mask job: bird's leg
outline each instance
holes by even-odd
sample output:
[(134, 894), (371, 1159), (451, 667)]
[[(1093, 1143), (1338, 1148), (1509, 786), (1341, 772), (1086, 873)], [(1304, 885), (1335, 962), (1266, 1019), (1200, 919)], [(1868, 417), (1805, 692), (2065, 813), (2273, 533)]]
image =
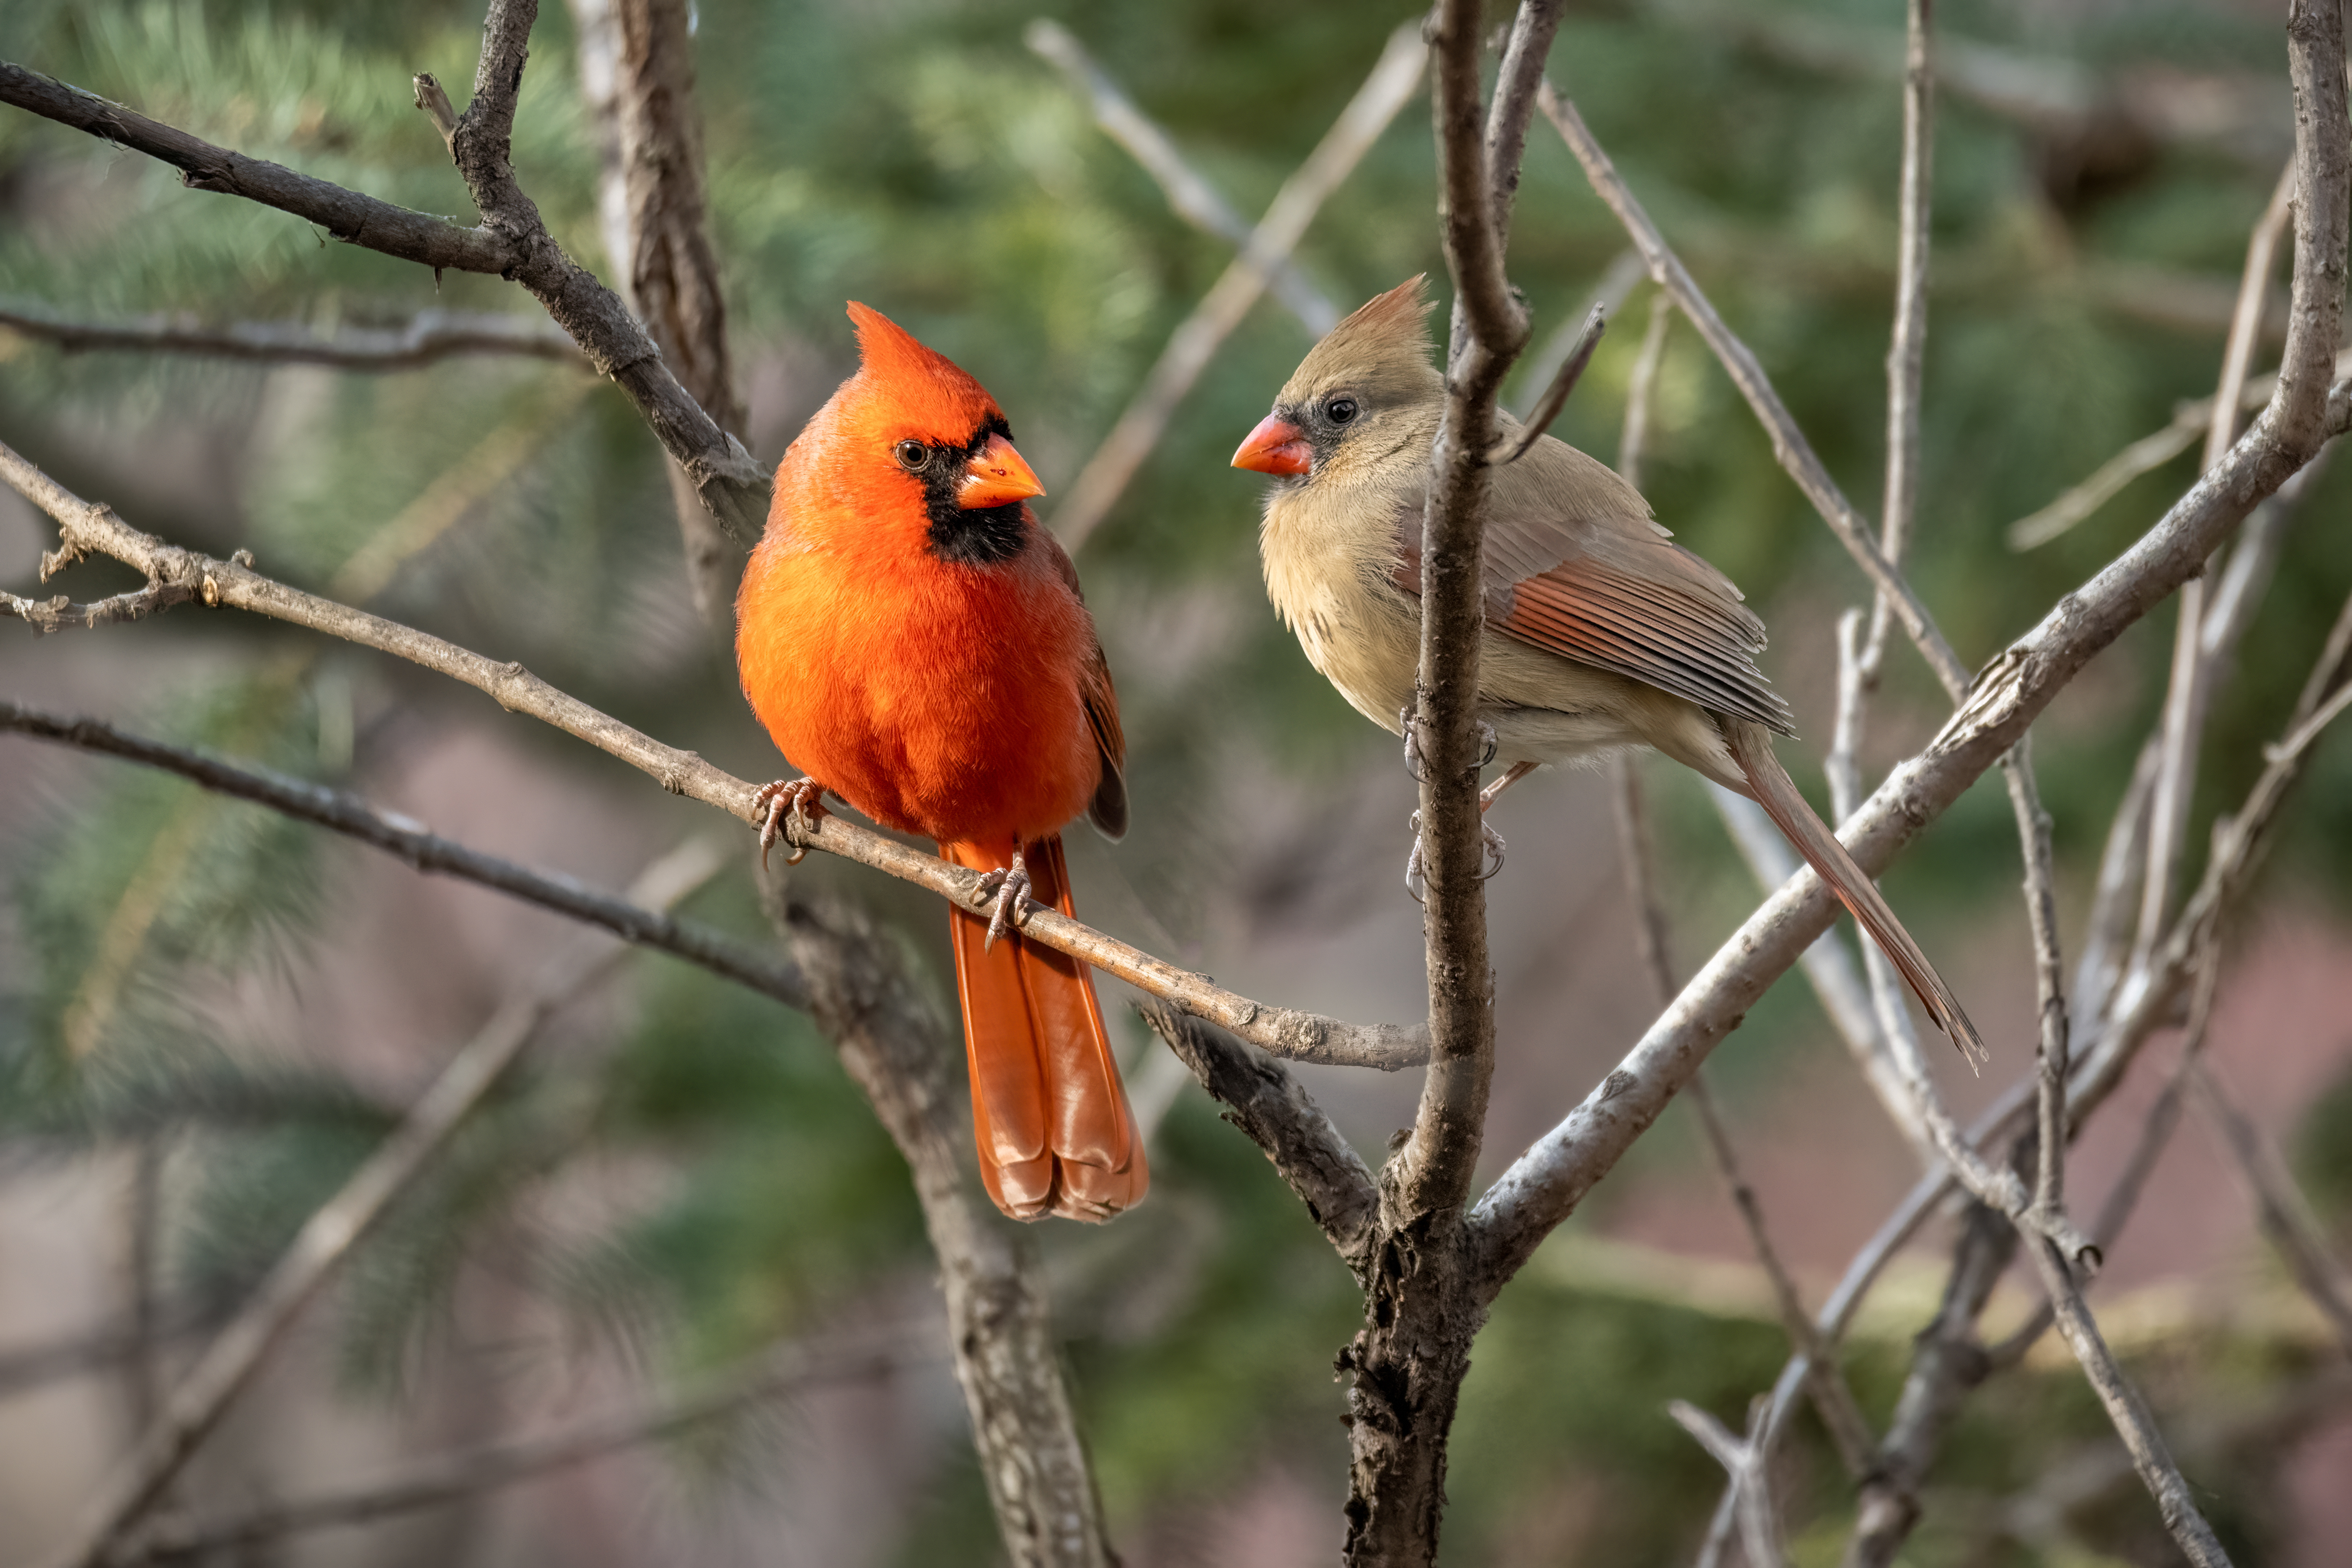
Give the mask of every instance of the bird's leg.
[(1540, 763), (1523, 761), (1511, 764), (1507, 771), (1481, 791), (1479, 798), (1481, 813), (1485, 813), (1499, 796), (1518, 781), (1536, 770)]
[(1408, 702), (1400, 710), (1400, 728), (1403, 737), (1404, 762), (1409, 773), (1418, 782), (1424, 782), (1424, 775), (1414, 725), (1415, 703)]
[[(1481, 880), (1490, 879), (1503, 868), (1507, 843), (1501, 835), (1484, 820), (1484, 814), (1501, 794), (1540, 764), (1533, 762), (1518, 762), (1479, 794), (1483, 848), (1492, 858), (1492, 865), (1478, 874)], [(1418, 810), (1410, 822), (1414, 836), (1405, 873), (1407, 890), (1419, 902), (1423, 899), (1423, 842)], [(1492, 725), (1481, 720), (1478, 726), (1483, 746), (1480, 766), (1492, 761), (1499, 742)], [(1410, 724), (1412, 710), (1408, 708), (1402, 716), (1406, 725), (1408, 766), (1418, 761)]]
[[(764, 808), (760, 835), (761, 867), (765, 869), (769, 849), (780, 837), (785, 837), (784, 826), (788, 818), (798, 832), (804, 833), (826, 814), (823, 802), (825, 787), (805, 775), (792, 781), (779, 780), (759, 787), (752, 801), (756, 809)], [(795, 837), (787, 866), (797, 865), (805, 856), (807, 847)]]
[(1032, 885), (1020, 847), (1016, 845), (1010, 867), (990, 870), (982, 875), (976, 889), (975, 904), (993, 900), (994, 906), (982, 950), (991, 951), (995, 942), (1025, 921), (1025, 907)]

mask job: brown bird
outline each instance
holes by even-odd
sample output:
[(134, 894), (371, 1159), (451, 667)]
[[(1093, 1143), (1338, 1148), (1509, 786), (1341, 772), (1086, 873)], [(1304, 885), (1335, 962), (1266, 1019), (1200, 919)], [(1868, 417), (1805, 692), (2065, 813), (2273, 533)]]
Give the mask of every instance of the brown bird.
[[(1484, 549), (1486, 632), (1480, 648), (1481, 717), (1507, 771), (1482, 794), (1482, 805), (1533, 768), (1647, 745), (1759, 804), (1895, 964), (1934, 1019), (1968, 1058), (1984, 1050), (1964, 1010), (1871, 880), (1812, 811), (1775, 757), (1770, 736), (1793, 733), (1789, 709), (1754, 663), (1766, 632), (1732, 582), (1671, 538), (1643, 497), (1607, 466), (1548, 435), (1517, 460), (1493, 468)], [(1364, 715), (1399, 733), (1412, 702), (1419, 652), (1422, 524), (1446, 388), (1432, 360), (1421, 277), (1358, 309), (1311, 350), (1232, 462), (1273, 477), (1260, 542), (1269, 596), (1317, 668)], [(1500, 413), (1504, 444), (1515, 445), (1518, 422)]]

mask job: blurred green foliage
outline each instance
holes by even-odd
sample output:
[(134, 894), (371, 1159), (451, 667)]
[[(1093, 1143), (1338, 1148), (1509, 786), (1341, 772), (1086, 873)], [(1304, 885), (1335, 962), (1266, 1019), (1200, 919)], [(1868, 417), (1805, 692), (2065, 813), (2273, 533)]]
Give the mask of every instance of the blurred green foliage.
[[(883, 6), (709, 0), (698, 8), (709, 179), (739, 365), (768, 459), (854, 362), (843, 300), (875, 304), (987, 381), (1049, 485), (1065, 486), (1229, 254), (1181, 224), (1062, 80), (1019, 45), (1028, 5), (920, 0)], [(463, 361), (391, 377), (56, 351), (0, 335), (0, 427), (82, 493), (142, 498), (136, 520), (320, 589), (387, 541), (383, 611), (526, 665), (623, 718), (754, 773), (773, 764), (686, 599), (657, 449), (617, 395), (537, 361)], [(488, 1254), (576, 1317), (679, 1369), (723, 1364), (924, 1261), (919, 1219), (893, 1152), (807, 1022), (664, 961), (646, 960), (614, 1037), (521, 1070), (362, 1253), (340, 1299), (352, 1384), (382, 1396), (428, 1365), (462, 1265)], [(47, 809), (8, 851), (22, 945), (0, 1015), (0, 1131), (45, 1150), (157, 1140), (193, 1177), (172, 1199), (175, 1292), (233, 1300), (389, 1123), (385, 1106), (285, 1042), (240, 1038), (204, 1000), (244, 965), (300, 973), (343, 860), (278, 818), (128, 769)], [(2011, 555), (2000, 531), (2210, 387), (2221, 330), (2151, 321), (2126, 283), (2227, 289), (2276, 165), (2211, 142), (2161, 145), (2096, 184), (2054, 184), (2047, 139), (1966, 102), (1941, 111), (1917, 583), (1964, 658), (1986, 658), (2158, 516), (2191, 471), (2176, 460), (2044, 550)], [(1875, 510), (1900, 117), (1891, 79), (1810, 68), (1699, 12), (1615, 0), (1574, 10), (1552, 63), (1621, 168), (1766, 366), (1842, 484)], [(1345, 1458), (1329, 1357), (1355, 1327), (1352, 1284), (1255, 1152), (1187, 1096), (1161, 1130), (1153, 1203), (1102, 1234), (1043, 1236), (1106, 1502), (1123, 1534), (1200, 1510), (1276, 1461), (1337, 1502)], [(1312, 793), (1387, 748), (1312, 672), (1262, 605), (1254, 561), (1255, 495), (1224, 461), (1307, 342), (1271, 301), (1225, 347), (1081, 563), (1121, 679), (1139, 816), (1120, 867), (1181, 942), (1199, 886), (1234, 868), (1215, 771), (1237, 756)], [(1505, 1294), (1480, 1345), (1454, 1450), (1451, 1536), (1458, 1561), (1668, 1563), (1688, 1552), (1717, 1478), (1662, 1408), (1684, 1396), (1734, 1422), (1783, 1354), (1775, 1328), (1573, 1288), (1537, 1270)], [(196, 0), (0, 0), (0, 52), (205, 136), (423, 210), (465, 214), (466, 194), (407, 89), (414, 69), (469, 80), (479, 14), (446, 0), (236, 5)], [(499, 279), (425, 274), (244, 203), (186, 193), (159, 166), (15, 111), (0, 113), (0, 300), (74, 318), (394, 323), (425, 309), (529, 311)], [(1408, 8), (1124, 3), (1055, 9), (1242, 212), (1258, 211), (1327, 126)], [(1693, 335), (1677, 327), (1660, 384), (1646, 486), (1663, 519), (1740, 582), (1811, 668), (1860, 582)], [(278, 626), (206, 624), (232, 662), (160, 675), (121, 714), (148, 731), (330, 782), (354, 779), (459, 700), (407, 672), (343, 660)], [(1946, 32), (2085, 70), (2284, 73), (2274, 18), (2175, 0), (2110, 12), (1967, 0), (1940, 8)], [(2212, 729), (2199, 809), (2236, 798), (2352, 576), (2342, 473), (2315, 488)], [(2169, 631), (2163, 616), (2123, 641), (2037, 746), (2065, 875), (2080, 885), (2159, 697)], [(1425, 116), (1404, 113), (1318, 219), (1299, 262), (1343, 304), (1439, 266)], [(558, 237), (599, 271), (595, 147), (562, 7), (548, 7), (524, 84), (515, 163)], [(1574, 316), (1624, 241), (1555, 139), (1536, 130), (1511, 251), (1542, 330)], [(1963, 1499), (2014, 1488), (2101, 1422), (2074, 1378), (2011, 1376), (1972, 1405), (1937, 1479)], [(1893, 873), (1895, 901), (1957, 931), (2015, 881), (2007, 806), (1979, 790)], [(2288, 822), (2296, 877), (2333, 900), (2352, 880), (2352, 751), (2326, 749)], [(635, 1162), (661, 1174), (588, 1246), (536, 1236), (529, 1197), (566, 1172)], [(979, 1478), (960, 1450), (943, 1464), (900, 1549), (908, 1563), (993, 1560)], [(192, 423), (226, 452), (235, 483), (131, 491), (88, 454)], [(1706, 919), (1749, 898), (1693, 789), (1661, 795), (1666, 853)], [(1608, 338), (1559, 433), (1611, 453), (1637, 331)], [(1801, 1560), (1832, 1557), (1846, 1489), (1814, 1433), (1796, 1446)], [(1750, 1021), (1761, 1061), (1814, 1027), (1810, 1003), (1785, 986)], [(1896, 9), (1821, 0), (1773, 16), (1891, 38)], [(2004, 1559), (1934, 1509), (1920, 1563)], [(1882, 1345), (1858, 1352), (1853, 1373), (1874, 1415), (1890, 1406), (1903, 1362)], [(2271, 1478), (2250, 1460), (2221, 1511), (2257, 1542)], [(740, 880), (703, 894), (699, 915), (756, 937), (762, 922)], [(1937, 712), (1933, 683), (1902, 651), (1889, 661), (1890, 705)], [(928, 901), (856, 884), (935, 942)], [(2146, 1521), (2119, 1514), (2096, 1539), (2136, 1553)], [(2338, 1194), (2345, 1136), (2313, 1142)], [(453, 501), (435, 487), (465, 471), (495, 476)], [(2352, 1126), (2341, 1089), (2314, 1126)], [(570, 742), (525, 742), (580, 767)]]

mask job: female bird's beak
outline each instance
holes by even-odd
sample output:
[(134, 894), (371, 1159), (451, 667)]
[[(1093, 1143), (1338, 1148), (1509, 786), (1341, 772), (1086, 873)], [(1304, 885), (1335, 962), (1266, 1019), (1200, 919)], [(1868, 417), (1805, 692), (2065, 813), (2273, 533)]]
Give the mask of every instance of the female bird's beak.
[(982, 449), (968, 461), (966, 477), (958, 492), (958, 504), (964, 510), (984, 510), (1045, 494), (1035, 475), (1005, 437), (992, 434)]
[(1270, 414), (1255, 427), (1231, 460), (1232, 467), (1272, 475), (1291, 476), (1308, 474), (1311, 465), (1311, 450), (1298, 427), (1277, 414)]

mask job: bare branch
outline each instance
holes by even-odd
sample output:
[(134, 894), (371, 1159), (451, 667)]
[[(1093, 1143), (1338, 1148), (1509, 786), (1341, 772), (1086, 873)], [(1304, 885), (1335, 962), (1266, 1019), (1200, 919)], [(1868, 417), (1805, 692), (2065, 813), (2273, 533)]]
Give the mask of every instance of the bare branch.
[(1264, 292), (1276, 268), (1292, 253), (1324, 202), (1348, 176), (1417, 88), (1426, 52), (1415, 23), (1393, 32), (1373, 69), (1320, 142), (1279, 190), (1244, 247), (1171, 338), (1140, 387), (1070, 488), (1069, 494), (1049, 521), (1066, 547), (1075, 553), (1103, 521), (1157, 444), (1173, 414), (1220, 346)]
[(598, 374), (613, 378), (631, 399), (667, 450), (692, 475), (707, 507), (741, 538), (755, 538), (766, 518), (769, 476), (685, 393), (620, 300), (562, 253), (515, 183), (504, 152), (529, 21), (503, 5), (491, 12), (483, 59), (507, 74), (505, 118), (490, 115), (461, 123), (456, 142), (469, 152), (458, 160), (486, 218), (482, 226), (468, 229), (225, 149), (16, 65), (0, 60), (0, 100), (182, 169), (184, 184), (194, 189), (241, 196), (317, 224), (331, 237), (435, 268), (499, 275), (523, 284), (583, 350)]
[[(404, 658), (484, 691), (510, 711), (526, 712), (641, 770), (670, 791), (719, 807), (749, 823), (759, 820), (752, 784), (719, 770), (697, 754), (667, 746), (554, 688), (517, 663), (500, 663), (395, 622), (285, 586), (236, 561), (222, 561), (182, 549), (128, 527), (111, 510), (73, 497), (5, 446), (0, 446), (0, 478), (59, 522), (63, 543), (44, 561), (51, 573), (89, 552), (110, 555), (146, 574), (152, 583), (186, 587), (207, 607), (227, 606), (271, 616)], [(1427, 1060), (1425, 1036), (1398, 1026), (1360, 1026), (1291, 1009), (1265, 1007), (1040, 905), (1029, 905), (1023, 928), (1024, 934), (1221, 1026), (1276, 1055), (1329, 1064), (1398, 1069)], [(795, 841), (858, 861), (957, 901), (973, 904), (979, 879), (976, 875), (830, 815)]]
[(1639, 489), (1646, 458), (1653, 393), (1661, 367), (1673, 313), (1672, 300), (1662, 289), (1652, 296), (1643, 337), (1629, 376), (1626, 406), (1622, 426), (1616, 465), (1619, 474), (1633, 487)]
[(1146, 1024), (1184, 1061), (1212, 1097), (1229, 1108), (1226, 1118), (1259, 1146), (1349, 1265), (1360, 1277), (1367, 1268), (1380, 1203), (1372, 1174), (1297, 1079), (1281, 1063), (1245, 1050), (1219, 1029), (1156, 1001), (1138, 1008)]
[(490, 856), (374, 810), (352, 795), (255, 768), (234, 766), (196, 752), (139, 737), (96, 720), (64, 718), (0, 698), (0, 730), (117, 757), (174, 773), (215, 793), (247, 801), (365, 843), (396, 858), (419, 872), (452, 875), (608, 931), (633, 944), (660, 951), (803, 1011), (810, 1005), (805, 983), (788, 963), (720, 932), (583, 886), (572, 879)]
[(1867, 524), (1830, 477), (1749, 350), (1727, 327), (1616, 171), (1572, 105), (1546, 82), (1538, 102), (1580, 162), (1595, 190), (1610, 206), (1643, 254), (1654, 281), (1670, 294), (1720, 360), (1770, 437), (1777, 457), (1876, 587), (1887, 595), (1907, 632), (1956, 701), (1969, 686), (1968, 671), (1942, 637), (1926, 608), (1871, 537)]
[[(1048, 17), (1032, 19), (1023, 36), (1031, 51), (1059, 69), (1087, 97), (1100, 128), (1134, 158), (1160, 186), (1172, 211), (1195, 228), (1243, 248), (1250, 243), (1251, 228), (1216, 189), (1186, 162), (1164, 130), (1143, 112), (1066, 27)], [(1341, 312), (1286, 258), (1274, 268), (1268, 286), (1314, 338), (1321, 338), (1337, 323)]]
[(107, 1568), (175, 1561), (332, 1527), (366, 1523), (466, 1499), (632, 1447), (646, 1446), (815, 1386), (884, 1377), (940, 1352), (906, 1346), (913, 1330), (903, 1326), (864, 1336), (865, 1345), (791, 1344), (706, 1381), (699, 1388), (632, 1410), (578, 1421), (548, 1432), (474, 1448), (434, 1455), (366, 1481), (236, 1515), (165, 1515), (106, 1559)]
[[(2151, 803), (2137, 945), (2142, 953), (2159, 937), (2176, 895), (2199, 751), (2212, 687), (2211, 668), (2203, 650), (2206, 582), (2200, 574), (2183, 584), (2178, 614), (2172, 673), (2163, 712), (2162, 737)], [(2277, 243), (2287, 220), (2296, 170), (2292, 161), (2282, 174), (2270, 202), (2250, 237), (2238, 301), (2217, 390), (2211, 401), (2202, 468), (2210, 470), (2228, 450), (2235, 436), (2239, 404), (2254, 350), (2263, 299), (2273, 268)]]
[(2255, 1198), (2263, 1227), (2303, 1289), (2333, 1327), (2348, 1352), (2352, 1351), (2352, 1292), (2329, 1251), (2325, 1231), (2278, 1153), (2248, 1116), (2229, 1098), (2209, 1059), (2187, 1066), (2188, 1080), (2200, 1108), (2221, 1132)]
[[(44, 1560), (57, 1568), (95, 1568), (162, 1494), (251, 1381), (300, 1310), (323, 1289), (355, 1244), (417, 1176), (533, 1038), (543, 1022), (605, 973), (625, 950), (583, 934), (549, 963), (534, 984), (509, 999), (454, 1057), (404, 1118), (332, 1198), (311, 1215), (268, 1277), (173, 1392), (162, 1415), (142, 1435), (129, 1460), (104, 1484), (86, 1521), (64, 1546)], [(632, 901), (666, 907), (717, 871), (719, 861), (708, 847), (696, 842), (648, 866), (631, 890)]]
[[(1934, 65), (1932, 58), (1932, 0), (1907, 0), (1905, 69), (1903, 162), (1898, 196), (1897, 289), (1886, 370), (1888, 386), (1885, 479), (1882, 512), (1881, 549), (1891, 566), (1900, 568), (1916, 510), (1920, 458), (1920, 395), (1927, 327), (1933, 157)], [(1876, 595), (1859, 668), (1864, 691), (1875, 687), (1893, 605), (1885, 592)]]
[(52, 343), (67, 353), (131, 352), (214, 357), (264, 363), (308, 363), (361, 372), (388, 372), (421, 368), (459, 355), (518, 355), (580, 364), (580, 349), (543, 321), (501, 315), (431, 310), (419, 312), (400, 327), (375, 328), (348, 326), (323, 332), (299, 322), (243, 322), (211, 328), (188, 317), (158, 314), (116, 322), (71, 321), (0, 308), (0, 325), (26, 339)]
[(2166, 1528), (2196, 1568), (2225, 1568), (2231, 1561), (2203, 1517), (2142, 1399), (2121, 1373), (2058, 1248), (2039, 1237), (2027, 1237), (2025, 1243), (2055, 1307), (2056, 1322), (2131, 1454), (2135, 1467), (2158, 1505)]
[(0, 618), (13, 616), (27, 623), (37, 635), (68, 629), (88, 629), (139, 619), (193, 599), (194, 594), (184, 586), (152, 584), (87, 604), (77, 604), (62, 594), (39, 602), (11, 594), (0, 593)]
[[(1758, 1195), (1745, 1175), (1704, 1071), (1685, 1086), (1732, 1201), (1748, 1234), (1750, 1245), (1767, 1276), (1792, 1348), (1808, 1361), (1814, 1403), (1843, 1461), (1857, 1479), (1865, 1472), (1874, 1441), (1828, 1343), (1822, 1338), (1769, 1236)], [(1678, 990), (1668, 952), (1665, 915), (1655, 889), (1640, 779), (1630, 758), (1620, 755), (1612, 763), (1620, 855), (1635, 910), (1637, 943), (1661, 1007), (1670, 1005)]]
[(1669, 1414), (1727, 1470), (1732, 1495), (1738, 1499), (1738, 1510), (1740, 1532), (1749, 1568), (1780, 1568), (1784, 1562), (1759, 1441), (1765, 1413), (1761, 1401), (1751, 1412), (1748, 1435), (1744, 1438), (1736, 1436), (1711, 1415), (1679, 1399), (1669, 1402)]
[(916, 993), (898, 949), (856, 910), (793, 900), (780, 874), (762, 878), (762, 896), (813, 990), (813, 1012), (909, 1166), (930, 1243), (940, 1263), (952, 1348), (983, 1478), (1013, 1568), (1107, 1568), (1111, 1560), (1091, 1473), (1061, 1371), (1061, 1353), (1032, 1243), (982, 1199), (967, 1155), (970, 1125), (953, 1039)]
[(1539, 440), (1560, 414), (1596, 350), (1606, 325), (1604, 308), (1596, 303), (1585, 319), (1583, 328), (1518, 435), (1517, 439), (1489, 453), (1487, 460), (1492, 466), (1503, 466), (1517, 461)]
[[(614, 264), (626, 274), (625, 296), (686, 391), (723, 430), (740, 430), (745, 415), (733, 385), (718, 263), (710, 238), (700, 122), (694, 108), (695, 77), (688, 0), (572, 0), (582, 39), (583, 80), (600, 67), (611, 88), (590, 100), (609, 121), (611, 153), (599, 205), (618, 233), (607, 233)], [(690, 475), (673, 459), (667, 469), (696, 609), (716, 631), (731, 632), (733, 595), (742, 556), (700, 500)]]

